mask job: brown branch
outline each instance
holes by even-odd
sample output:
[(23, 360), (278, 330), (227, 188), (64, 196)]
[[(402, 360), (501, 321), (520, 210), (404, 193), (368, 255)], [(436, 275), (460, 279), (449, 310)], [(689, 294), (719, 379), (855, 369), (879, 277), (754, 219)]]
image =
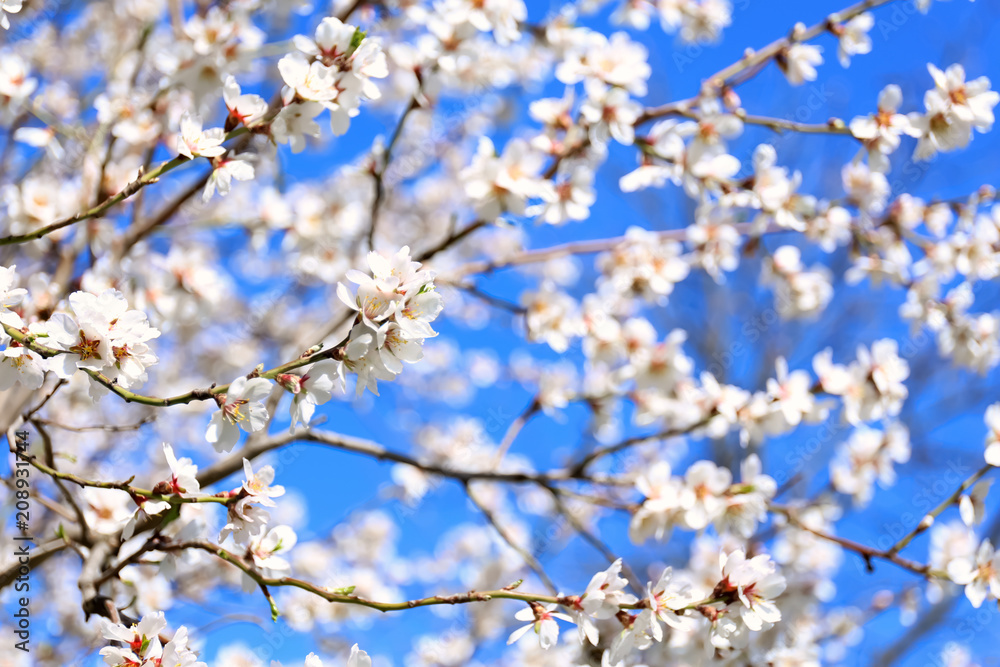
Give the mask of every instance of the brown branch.
[(802, 29), (801, 24), (797, 24), (790, 32), (788, 36), (779, 39), (757, 51), (749, 49), (743, 58), (712, 75), (706, 80), (706, 85), (718, 91), (727, 87), (731, 82), (732, 77), (746, 70), (755, 70), (780, 54), (791, 45), (804, 42), (821, 34), (837, 24), (847, 21), (869, 10), (893, 1), (894, 0), (863, 0), (863, 1), (828, 16), (822, 21), (808, 28)]
[(785, 516), (791, 524), (822, 539), (835, 543), (848, 550), (856, 553), (862, 557), (869, 571), (874, 571), (872, 560), (877, 559), (891, 562), (902, 568), (924, 577), (933, 577), (949, 579), (946, 573), (931, 569), (930, 565), (919, 563), (902, 557), (890, 550), (882, 550), (867, 546), (860, 543), (815, 529), (802, 522), (792, 508), (771, 503), (770, 509)]

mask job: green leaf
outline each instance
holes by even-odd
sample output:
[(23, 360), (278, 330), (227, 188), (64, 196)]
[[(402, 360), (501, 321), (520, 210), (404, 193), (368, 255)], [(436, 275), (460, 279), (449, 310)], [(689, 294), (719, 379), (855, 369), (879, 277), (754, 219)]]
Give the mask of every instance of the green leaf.
[(357, 27), (352, 37), (348, 53), (353, 53), (360, 45), (366, 37), (366, 32)]

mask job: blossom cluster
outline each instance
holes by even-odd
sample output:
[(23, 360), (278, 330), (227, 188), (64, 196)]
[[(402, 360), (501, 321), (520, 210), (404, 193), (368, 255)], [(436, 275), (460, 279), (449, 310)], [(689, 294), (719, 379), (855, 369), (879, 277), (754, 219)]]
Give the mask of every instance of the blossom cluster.
[(353, 269), (345, 275), (357, 287), (354, 295), (343, 283), (338, 283), (337, 292), (341, 301), (358, 314), (347, 340), (337, 371), (343, 387), (345, 370), (358, 374), (357, 394), (367, 388), (378, 395), (377, 381), (392, 381), (403, 369), (403, 362), (413, 363), (422, 359), (424, 339), (437, 336), (431, 325), (443, 308), (442, 296), (434, 288), (432, 271), (421, 268), (421, 263), (411, 260), (409, 248), (404, 246), (399, 252), (388, 258), (375, 251), (368, 254), (368, 263), (372, 276)]
[(771, 477), (763, 473), (759, 457), (752, 453), (741, 464), (741, 480), (734, 483), (730, 471), (705, 460), (696, 462), (689, 467), (683, 477), (672, 476), (670, 465), (660, 461), (636, 480), (636, 488), (645, 497), (630, 522), (630, 538), (638, 544), (652, 537), (659, 541), (668, 540), (675, 525), (691, 531), (700, 531), (713, 524), (719, 532), (731, 532), (747, 539), (767, 517), (767, 502), (774, 496), (777, 486)]
[[(15, 267), (0, 268), (0, 320), (9, 331), (0, 336), (0, 342), (6, 345), (0, 364), (0, 386), (7, 389), (17, 382), (29, 389), (39, 389), (48, 370), (62, 379), (69, 379), (79, 371), (101, 375), (101, 382), (91, 375), (90, 394), (95, 401), (106, 395), (111, 384), (126, 388), (142, 385), (148, 378), (147, 369), (159, 360), (146, 343), (160, 335), (159, 330), (150, 326), (145, 313), (131, 308), (121, 291), (110, 289), (98, 294), (80, 291), (71, 293), (67, 299), (69, 312), (55, 312), (46, 320), (36, 320), (26, 324), (22, 316), (34, 315), (30, 304), (23, 303), (28, 290), (14, 287), (16, 280)], [(37, 341), (45, 352), (45, 356), (31, 346), (31, 341)], [(18, 339), (11, 337), (16, 332)]]
[[(598, 644), (601, 635), (596, 621), (616, 618), (621, 625), (602, 657), (602, 665), (622, 665), (634, 650), (645, 651), (655, 644), (667, 641), (667, 632), (690, 633), (698, 626), (697, 616), (708, 619), (710, 646), (723, 651), (746, 648), (752, 633), (765, 631), (781, 620), (781, 613), (774, 601), (786, 589), (786, 580), (768, 554), (762, 554), (748, 558), (743, 550), (733, 550), (719, 555), (719, 571), (707, 599), (701, 601), (693, 587), (676, 576), (672, 568), (666, 568), (656, 582), (648, 581), (642, 599), (624, 591), (629, 582), (621, 576), (622, 560), (617, 560), (606, 570), (595, 575), (582, 595), (569, 597), (563, 603), (568, 613), (556, 611), (559, 605), (533, 603), (515, 615), (519, 621), (531, 621), (511, 634), (507, 644), (516, 642), (530, 630), (536, 632), (542, 650), (555, 646), (559, 633), (558, 620), (577, 624), (580, 643)], [(640, 609), (636, 614), (628, 613), (627, 609)]]
[(318, 128), (312, 120), (324, 110), (329, 110), (331, 131), (338, 136), (347, 132), (352, 117), (357, 116), (361, 99), (376, 99), (380, 97), (379, 89), (372, 80), (388, 76), (386, 57), (376, 40), (369, 38), (358, 28), (345, 24), (336, 17), (326, 17), (317, 27), (313, 39), (297, 34), (294, 41), (298, 51), (284, 56), (277, 65), (285, 85), (282, 94), (284, 105), (273, 128), (278, 143), (290, 143), (294, 152), (303, 148), (303, 135), (318, 135)]
[[(104, 640), (115, 643), (100, 650), (104, 663), (110, 667), (156, 667), (168, 665), (172, 667), (207, 667), (207, 663), (199, 660), (197, 653), (188, 646), (190, 639), (187, 628), (182, 626), (173, 631), (171, 638), (165, 641), (164, 634), (167, 630), (167, 622), (163, 612), (155, 612), (143, 616), (138, 622), (128, 625), (101, 619), (101, 635)], [(351, 648), (345, 667), (371, 667), (372, 662), (367, 653), (354, 644)], [(323, 662), (314, 652), (305, 657), (305, 667), (323, 667)], [(281, 663), (272, 660), (271, 667), (281, 667)]]
[(144, 616), (139, 622), (130, 626), (114, 623), (106, 619), (101, 620), (102, 636), (105, 640), (116, 642), (117, 646), (109, 646), (101, 649), (100, 653), (104, 658), (105, 664), (111, 667), (120, 667), (132, 665), (180, 665), (186, 667), (207, 667), (188, 646), (189, 639), (187, 629), (183, 626), (177, 629), (168, 641), (161, 640), (161, 634), (168, 624), (162, 611)]

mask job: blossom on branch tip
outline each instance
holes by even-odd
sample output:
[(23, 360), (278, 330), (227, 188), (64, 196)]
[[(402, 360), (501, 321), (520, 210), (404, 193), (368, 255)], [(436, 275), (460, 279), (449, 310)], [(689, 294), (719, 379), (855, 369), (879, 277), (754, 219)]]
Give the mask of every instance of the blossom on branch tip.
[[(160, 335), (160, 331), (150, 326), (144, 312), (130, 309), (124, 295), (117, 290), (109, 289), (98, 295), (81, 291), (70, 294), (68, 301), (73, 314), (56, 313), (41, 326), (48, 338), (46, 344), (63, 352), (49, 359), (49, 368), (59, 377), (68, 379), (79, 369), (103, 374), (107, 380), (127, 388), (143, 383), (147, 378), (147, 368), (159, 360), (146, 343)], [(105, 385), (91, 378), (90, 395), (96, 400), (109, 392)]]
[(430, 326), (443, 308), (443, 299), (433, 286), (434, 272), (421, 268), (421, 263), (411, 260), (409, 248), (405, 246), (389, 258), (373, 250), (366, 257), (371, 274), (349, 269), (345, 277), (357, 286), (354, 295), (342, 282), (337, 285), (337, 297), (347, 306), (358, 313), (356, 323), (349, 335), (340, 359), (337, 374), (342, 384), (346, 370), (358, 374), (357, 393), (361, 394), (366, 387), (377, 394), (377, 380), (393, 380), (403, 369), (403, 362), (413, 363), (422, 359), (424, 339), (438, 335)]
[(287, 374), (277, 376), (276, 380), (280, 385), (293, 394), (291, 406), (291, 418), (290, 429), (294, 430), (295, 426), (300, 423), (308, 427), (317, 406), (324, 404), (331, 399), (334, 387), (338, 385), (339, 375), (339, 366), (337, 362), (327, 359), (316, 363), (310, 366), (302, 376)]
[(106, 664), (112, 667), (156, 666), (171, 667), (207, 667), (206, 663), (199, 661), (198, 656), (188, 645), (189, 639), (186, 627), (180, 626), (165, 643), (160, 639), (167, 626), (163, 611), (144, 615), (138, 623), (129, 626), (101, 618), (101, 636), (116, 645), (103, 648), (99, 651)]
[(996, 553), (990, 540), (986, 539), (982, 542), (974, 556), (954, 559), (948, 565), (947, 572), (949, 577), (957, 584), (965, 586), (965, 595), (974, 607), (979, 608), (989, 593), (994, 598), (1000, 598), (1000, 554)]
[(846, 68), (850, 65), (850, 56), (870, 53), (872, 49), (872, 41), (869, 32), (875, 24), (874, 16), (866, 11), (852, 18), (844, 24), (834, 28), (834, 32), (838, 35), (838, 58), (842, 66)]
[(637, 597), (624, 591), (629, 582), (620, 575), (622, 568), (622, 559), (618, 558), (604, 571), (594, 575), (588, 585), (584, 594), (581, 598), (581, 606), (586, 613), (599, 619), (611, 618), (617, 613), (623, 604), (633, 604), (637, 602)]
[(271, 391), (271, 382), (263, 378), (248, 379), (242, 376), (232, 382), (225, 393), (215, 394), (214, 397), (220, 409), (213, 415), (206, 432), (206, 438), (218, 452), (230, 452), (238, 441), (241, 428), (248, 433), (260, 430), (265, 426), (268, 416), (268, 412), (262, 401)]
[(227, 129), (231, 130), (241, 124), (247, 127), (252, 127), (263, 119), (268, 110), (268, 103), (258, 95), (242, 93), (241, 88), (234, 77), (230, 75), (226, 78), (223, 88), (223, 95), (229, 116), (227, 120)]
[(818, 46), (800, 43), (796, 43), (786, 48), (779, 54), (777, 62), (789, 81), (793, 85), (801, 85), (807, 81), (814, 81), (817, 77), (816, 67), (823, 63), (822, 48)]
[(388, 77), (386, 58), (377, 40), (368, 37), (360, 29), (345, 24), (335, 17), (327, 17), (317, 27), (314, 40), (297, 34), (293, 40), (299, 51), (284, 56), (278, 63), (278, 69), (285, 83), (282, 95), (286, 107), (296, 102), (315, 102), (329, 110), (331, 129), (335, 136), (346, 134), (351, 118), (358, 115), (361, 99), (376, 100), (382, 95), (373, 80)]
[(162, 443), (163, 450), (171, 475), (169, 483), (171, 493), (181, 494), (188, 493), (197, 493), (200, 489), (200, 484), (197, 478), (198, 468), (190, 458), (184, 457), (179, 459), (175, 456), (172, 446), (167, 443)]
[(239, 492), (238, 500), (228, 505), (227, 522), (220, 532), (219, 540), (223, 541), (231, 534), (237, 545), (248, 546), (253, 539), (263, 536), (269, 519), (269, 514), (263, 507), (275, 507), (274, 499), (285, 494), (284, 486), (270, 486), (276, 475), (272, 466), (265, 466), (255, 473), (251, 464), (247, 459), (243, 459), (243, 467), (245, 479)]
[(735, 592), (737, 599), (730, 603), (728, 609), (737, 611), (745, 626), (753, 631), (767, 630), (781, 619), (781, 613), (772, 599), (777, 597), (786, 589), (786, 578), (776, 571), (776, 566), (768, 554), (761, 554), (748, 559), (744, 550), (737, 550), (727, 554), (720, 554), (720, 563), (723, 578), (717, 589), (723, 594)]
[(217, 190), (222, 197), (228, 195), (231, 189), (231, 184), (234, 179), (238, 181), (249, 181), (255, 178), (255, 169), (249, 160), (238, 157), (223, 157), (213, 160), (213, 169), (206, 184), (202, 197), (202, 202), (208, 202), (213, 196)]
[(202, 130), (202, 118), (196, 114), (185, 113), (180, 120), (180, 133), (178, 137), (177, 148), (179, 154), (190, 159), (197, 157), (213, 158), (223, 155), (227, 150), (221, 145), (225, 140), (225, 131), (221, 128), (213, 128), (206, 130)]
[(853, 136), (863, 141), (868, 151), (869, 165), (872, 170), (886, 173), (889, 169), (888, 156), (899, 147), (902, 135), (919, 137), (921, 132), (913, 126), (909, 117), (897, 111), (902, 102), (901, 88), (895, 84), (890, 84), (880, 92), (878, 100), (878, 109), (876, 113), (867, 117), (857, 116), (850, 122), (849, 128)]

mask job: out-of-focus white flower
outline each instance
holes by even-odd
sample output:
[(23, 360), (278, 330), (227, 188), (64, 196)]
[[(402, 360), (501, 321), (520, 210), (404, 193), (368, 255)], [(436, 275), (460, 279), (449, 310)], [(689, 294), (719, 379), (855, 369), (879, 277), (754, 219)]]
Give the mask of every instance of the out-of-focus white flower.
[(865, 506), (871, 499), (875, 482), (886, 488), (895, 483), (896, 476), (893, 464), (908, 462), (910, 455), (909, 433), (905, 426), (897, 422), (893, 422), (883, 431), (860, 427), (853, 432), (848, 442), (840, 448), (837, 456), (831, 465), (831, 480), (837, 491), (853, 496), (856, 505)]
[(659, 461), (641, 474), (636, 482), (636, 489), (646, 497), (633, 516), (629, 528), (629, 535), (633, 543), (640, 544), (652, 537), (659, 541), (667, 539), (671, 533), (674, 525), (679, 519), (689, 491), (680, 480), (671, 476), (671, 467), (665, 462)]
[(996, 403), (988, 407), (984, 416), (985, 422), (989, 430), (987, 434), (985, 446), (985, 461), (990, 465), (1000, 467), (1000, 403)]
[(881, 91), (878, 100), (878, 111), (869, 117), (855, 117), (849, 125), (852, 135), (863, 141), (868, 151), (870, 169), (886, 173), (889, 168), (888, 156), (898, 148), (903, 134), (916, 137), (920, 136), (921, 132), (913, 126), (909, 117), (897, 111), (902, 101), (902, 94), (898, 85), (890, 84)]
[(185, 113), (180, 120), (180, 133), (178, 137), (178, 153), (190, 159), (197, 157), (213, 158), (223, 155), (227, 150), (221, 145), (225, 140), (225, 133), (222, 128), (213, 128), (206, 130), (202, 130), (202, 118), (196, 114)]
[(846, 68), (850, 63), (850, 57), (854, 55), (871, 53), (872, 41), (869, 32), (874, 25), (874, 16), (870, 13), (866, 12), (854, 17), (844, 24), (835, 28), (838, 35), (838, 58), (842, 66)]
[(979, 608), (989, 592), (994, 598), (1000, 598), (1000, 555), (995, 552), (990, 540), (986, 539), (981, 544), (974, 557), (958, 558), (951, 560), (948, 565), (947, 572), (952, 581), (960, 585), (964, 585), (966, 596), (974, 607)]
[(830, 271), (820, 264), (810, 270), (806, 270), (801, 261), (801, 251), (793, 246), (781, 246), (765, 261), (763, 283), (773, 285), (775, 290), (775, 301), (779, 314), (786, 318), (812, 316), (822, 311), (833, 297)]
[(800, 43), (796, 43), (788, 47), (779, 55), (777, 61), (791, 85), (800, 85), (807, 81), (814, 81), (817, 76), (816, 66), (822, 64), (823, 60), (821, 53), (823, 49), (818, 46)]
[(993, 108), (1000, 102), (1000, 94), (990, 89), (990, 81), (985, 75), (966, 83), (964, 68), (958, 64), (953, 65), (943, 72), (932, 64), (928, 64), (928, 69), (935, 83), (935, 88), (927, 92), (924, 98), (925, 110), (923, 114), (915, 112), (909, 114), (910, 123), (919, 133), (920, 138), (914, 153), (914, 159), (928, 159), (940, 151), (949, 151), (965, 147), (972, 138), (973, 129), (983, 133), (992, 127), (994, 120)]
[(556, 184), (550, 189), (542, 189), (542, 203), (528, 208), (527, 215), (537, 216), (539, 220), (548, 224), (559, 225), (569, 220), (577, 221), (584, 220), (589, 216), (590, 208), (596, 200), (596, 194), (593, 189), (594, 173), (589, 167), (579, 166), (564, 180)]
[(985, 516), (985, 503), (986, 497), (992, 484), (992, 480), (981, 480), (974, 485), (970, 492), (961, 496), (959, 502), (960, 515), (966, 526), (973, 527), (981, 523)]
[(576, 301), (568, 295), (549, 284), (543, 284), (539, 291), (523, 293), (520, 301), (525, 308), (525, 318), (529, 339), (544, 341), (556, 352), (564, 352), (572, 339), (583, 335), (585, 330)]
[(599, 282), (599, 288), (609, 289), (620, 295), (640, 295), (648, 300), (663, 303), (666, 297), (672, 293), (675, 284), (686, 278), (691, 268), (682, 254), (683, 248), (678, 242), (668, 239), (661, 239), (655, 232), (631, 226), (626, 232), (623, 242), (612, 250), (599, 256), (596, 264), (604, 275)]
[(542, 156), (531, 148), (529, 144), (521, 140), (513, 140), (507, 144), (502, 155), (498, 157), (493, 144), (488, 138), (482, 137), (479, 142), (478, 149), (469, 167), (461, 172), (460, 177), (465, 187), (465, 192), (474, 204), (477, 215), (482, 219), (492, 221), (506, 212), (523, 216), (526, 212), (526, 202), (530, 199), (541, 195), (542, 189), (539, 176), (542, 166)]
[(872, 171), (868, 166), (861, 162), (851, 162), (842, 169), (842, 177), (844, 188), (854, 203), (862, 210), (877, 214), (883, 211), (891, 189), (884, 174), (877, 171)]

